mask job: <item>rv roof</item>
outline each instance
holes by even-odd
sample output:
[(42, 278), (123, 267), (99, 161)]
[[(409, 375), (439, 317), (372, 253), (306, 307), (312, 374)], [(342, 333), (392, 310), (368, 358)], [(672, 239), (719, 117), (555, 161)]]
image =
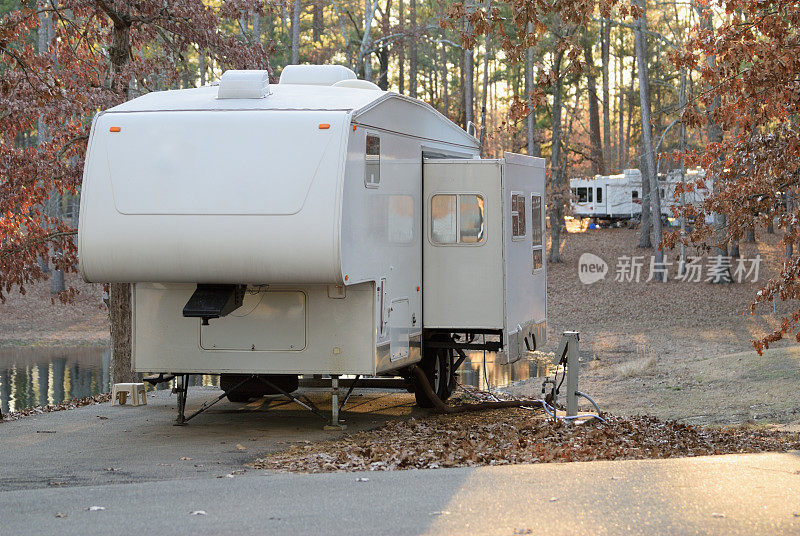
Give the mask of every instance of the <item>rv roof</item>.
[[(386, 117), (391, 117), (391, 131), (426, 137), (475, 149), (479, 146), (477, 140), (429, 105), (419, 100), (395, 93), (368, 88), (324, 86), (293, 84), (269, 85), (270, 94), (262, 98), (240, 98), (218, 99), (218, 86), (207, 86), (199, 88), (153, 92), (111, 108), (108, 112), (197, 111), (248, 110), (290, 110), (303, 111), (310, 110), (352, 112), (355, 119), (365, 125), (380, 128), (382, 123), (386, 125)], [(393, 102), (393, 113), (384, 115), (382, 120), (370, 116), (376, 109)]]
[(396, 94), (372, 89), (363, 89), (346, 87), (276, 84), (270, 86), (270, 94), (262, 99), (217, 99), (218, 86), (207, 86), (199, 88), (155, 92), (149, 93), (110, 109), (111, 112), (148, 111), (217, 110), (245, 109), (264, 110), (340, 110), (345, 111), (358, 110), (385, 98), (407, 98)]

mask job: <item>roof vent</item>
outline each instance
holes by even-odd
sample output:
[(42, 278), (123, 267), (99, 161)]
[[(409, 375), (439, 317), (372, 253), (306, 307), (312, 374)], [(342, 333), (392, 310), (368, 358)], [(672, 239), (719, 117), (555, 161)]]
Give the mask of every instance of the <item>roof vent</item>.
[(258, 99), (266, 97), (269, 93), (269, 75), (267, 70), (228, 70), (222, 76), (220, 80), (217, 99)]
[(382, 91), (380, 87), (372, 82), (365, 80), (348, 79), (350, 80), (343, 80), (335, 83), (332, 87), (337, 87), (372, 90)]
[(280, 84), (316, 85), (323, 86), (331, 86), (343, 80), (354, 80), (357, 78), (354, 72), (346, 67), (338, 65), (287, 65), (283, 70), (280, 77)]

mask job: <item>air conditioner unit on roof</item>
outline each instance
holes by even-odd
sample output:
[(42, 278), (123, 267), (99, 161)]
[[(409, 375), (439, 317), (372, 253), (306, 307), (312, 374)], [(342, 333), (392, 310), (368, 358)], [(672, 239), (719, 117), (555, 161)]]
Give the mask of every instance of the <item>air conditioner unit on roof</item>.
[(348, 68), (340, 65), (287, 65), (283, 70), (280, 77), (280, 84), (312, 85), (331, 86), (343, 80), (354, 80), (357, 78), (355, 73)]

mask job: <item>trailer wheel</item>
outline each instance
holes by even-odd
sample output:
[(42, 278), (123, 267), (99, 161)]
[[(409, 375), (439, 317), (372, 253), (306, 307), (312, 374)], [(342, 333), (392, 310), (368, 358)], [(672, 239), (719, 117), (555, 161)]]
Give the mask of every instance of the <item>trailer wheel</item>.
[[(452, 394), (454, 384), (452, 370), (453, 358), (451, 349), (439, 348), (432, 352), (422, 359), (419, 365), (425, 374), (432, 389), (443, 402)], [(434, 407), (434, 403), (425, 394), (422, 388), (417, 384), (417, 380), (413, 378), (412, 383), (417, 405), (424, 408)]]

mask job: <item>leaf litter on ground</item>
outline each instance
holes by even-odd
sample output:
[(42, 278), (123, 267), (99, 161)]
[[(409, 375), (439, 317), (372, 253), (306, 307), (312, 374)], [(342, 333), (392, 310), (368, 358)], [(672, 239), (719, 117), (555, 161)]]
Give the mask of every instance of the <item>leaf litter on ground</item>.
[(788, 450), (800, 449), (800, 435), (743, 426), (722, 428), (700, 427), (646, 416), (624, 417), (604, 414), (607, 425), (596, 421), (579, 425), (548, 419), (541, 412), (515, 408), (454, 415), (441, 415), (391, 422), (374, 430), (354, 433), (338, 439), (318, 443), (297, 445), (256, 460), (255, 468), (287, 472), (315, 473), (370, 470), (375, 471), (531, 463), (660, 458)]

